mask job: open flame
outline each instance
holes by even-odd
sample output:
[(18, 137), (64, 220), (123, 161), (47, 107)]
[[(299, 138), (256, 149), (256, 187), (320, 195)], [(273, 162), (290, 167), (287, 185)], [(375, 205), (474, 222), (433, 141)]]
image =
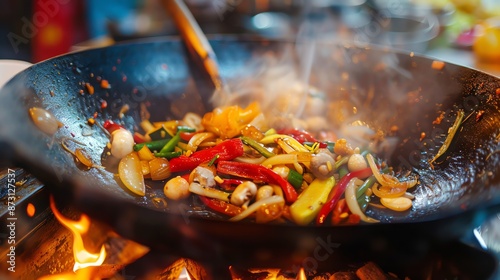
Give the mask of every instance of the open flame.
[(307, 280), (307, 279), (304, 268), (302, 267), (301, 267), (297, 276), (297, 280)]
[(95, 254), (88, 252), (85, 248), (82, 237), (83, 234), (87, 233), (90, 226), (90, 221), (89, 217), (84, 214), (82, 214), (79, 220), (75, 221), (67, 218), (62, 215), (56, 207), (53, 197), (51, 195), (50, 200), (50, 205), (53, 212), (58, 221), (67, 228), (72, 231), (73, 235), (73, 250), (75, 262), (73, 269), (74, 273), (78, 270), (86, 267), (95, 266), (100, 266), (104, 262), (106, 255), (105, 247), (103, 244), (99, 253)]

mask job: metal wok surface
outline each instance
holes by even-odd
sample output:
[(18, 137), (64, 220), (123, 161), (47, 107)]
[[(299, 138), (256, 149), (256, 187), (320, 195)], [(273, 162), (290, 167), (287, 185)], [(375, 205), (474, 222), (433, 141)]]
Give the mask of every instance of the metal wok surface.
[[(394, 152), (386, 155), (391, 165), (418, 174), (421, 184), (413, 192), (416, 197), (412, 210), (404, 213), (387, 213), (372, 208), (369, 214), (382, 220), (381, 224), (333, 227), (232, 223), (218, 219), (203, 211), (192, 211), (189, 205), (170, 203), (167, 210), (158, 209), (152, 201), (152, 196), (162, 197), (162, 186), (151, 185), (145, 197), (136, 197), (118, 184), (113, 173), (93, 168), (89, 170), (78, 168), (72, 156), (61, 148), (60, 141), (67, 137), (86, 143), (85, 149), (98, 164), (108, 139), (97, 126), (89, 126), (86, 121), (97, 111), (99, 123), (111, 118), (132, 130), (140, 123), (140, 103), (150, 103), (151, 120), (180, 119), (187, 112), (205, 113), (211, 88), (209, 82), (192, 66), (181, 41), (169, 39), (161, 39), (123, 44), (61, 56), (35, 65), (20, 73), (3, 88), (0, 94), (0, 144), (3, 161), (25, 167), (49, 187), (59, 203), (70, 203), (91, 216), (112, 226), (119, 234), (160, 250), (201, 260), (230, 260), (235, 262), (253, 259), (274, 259), (277, 254), (288, 259), (293, 255), (312, 254), (319, 244), (366, 244), (367, 248), (384, 248), (383, 244), (398, 244), (399, 248), (415, 248), (408, 239), (429, 242), (459, 238), (472, 227), (483, 221), (489, 212), (496, 211), (500, 202), (499, 149), (499, 80), (478, 71), (450, 64), (441, 69), (432, 69), (432, 59), (381, 49), (329, 44), (319, 46), (316, 61), (321, 67), (313, 66), (312, 83), (325, 92), (327, 103), (348, 103), (347, 117), (357, 117), (351, 107), (356, 107), (360, 117), (372, 127), (386, 131), (399, 140)], [(292, 65), (297, 66), (298, 56), (289, 53), (294, 44), (287, 42), (224, 37), (210, 40), (220, 62), (221, 74), (229, 82), (246, 77), (258, 76), (248, 65), (265, 56), (292, 59)], [(35, 106), (46, 108), (65, 125), (52, 137), (45, 135), (35, 127), (28, 114), (28, 109)], [(460, 108), (472, 116), (463, 124), (448, 152), (431, 169), (428, 162), (440, 147)], [(125, 103), (131, 107), (123, 119), (118, 119), (118, 112)], [(110, 90), (99, 87), (99, 79), (107, 79), (111, 85)], [(87, 92), (85, 83), (90, 83), (96, 90), (92, 95)], [(440, 124), (432, 124), (441, 113), (445, 117)], [(103, 99), (108, 103), (107, 109), (100, 108)], [(338, 125), (331, 119), (332, 129)], [(399, 130), (390, 132), (395, 125)]]

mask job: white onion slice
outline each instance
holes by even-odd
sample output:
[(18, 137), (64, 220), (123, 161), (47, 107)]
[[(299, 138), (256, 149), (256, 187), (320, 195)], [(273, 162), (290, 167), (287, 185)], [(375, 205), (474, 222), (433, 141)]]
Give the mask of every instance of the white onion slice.
[(228, 220), (233, 221), (239, 221), (244, 219), (254, 212), (258, 210), (261, 207), (265, 205), (269, 205), (281, 203), (285, 203), (284, 198), (278, 195), (273, 195), (273, 196), (262, 199), (252, 204), (246, 209), (239, 214)]
[(345, 197), (348, 207), (352, 213), (358, 215), (361, 219), (363, 221), (369, 223), (377, 223), (380, 221), (366, 216), (362, 211), (357, 201), (356, 194), (356, 188), (357, 186), (362, 184), (363, 182), (357, 178), (352, 178), (349, 182), (346, 188), (345, 193)]

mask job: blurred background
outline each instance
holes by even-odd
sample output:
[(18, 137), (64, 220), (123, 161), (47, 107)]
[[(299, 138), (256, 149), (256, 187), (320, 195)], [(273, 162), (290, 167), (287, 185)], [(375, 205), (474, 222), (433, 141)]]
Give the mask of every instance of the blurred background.
[[(252, 34), (269, 38), (306, 39), (312, 36), (321, 40), (348, 40), (364, 43), (382, 44), (409, 51), (414, 51), (500, 75), (500, 1), (493, 0), (300, 0), (185, 0), (205, 32), (209, 34)], [(61, 54), (86, 47), (103, 46), (130, 39), (171, 35), (176, 35), (177, 31), (158, 0), (1, 0), (0, 5), (0, 37), (0, 59), (18, 59), (34, 63)]]

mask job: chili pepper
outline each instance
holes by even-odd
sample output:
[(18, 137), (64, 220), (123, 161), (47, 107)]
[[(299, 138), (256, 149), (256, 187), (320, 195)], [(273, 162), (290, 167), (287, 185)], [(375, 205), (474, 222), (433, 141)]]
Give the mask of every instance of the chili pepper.
[(287, 128), (285, 129), (278, 130), (278, 134), (284, 134), (292, 136), (294, 138), (301, 143), (308, 142), (320, 142), (314, 138), (311, 134), (306, 131), (292, 128)]
[(112, 133), (114, 131), (124, 127), (116, 123), (111, 120), (106, 120), (103, 125), (104, 128), (110, 133)]
[(197, 132), (182, 132), (181, 130), (180, 137), (181, 139), (187, 142), (189, 142), (191, 139), (196, 133)]
[(141, 134), (137, 132), (134, 132), (133, 136), (134, 142), (138, 144), (147, 142), (147, 141), (144, 135)]
[(345, 199), (343, 198), (344, 199), (340, 199), (332, 211), (332, 218), (331, 220), (333, 225), (337, 225), (341, 223), (345, 217), (343, 218), (340, 216), (344, 213), (348, 213), (349, 212), (349, 208), (348, 207)]
[(363, 178), (367, 177), (372, 174), (370, 167), (363, 169), (357, 171), (351, 172), (346, 175), (339, 181), (337, 185), (333, 190), (333, 194), (329, 200), (324, 204), (316, 218), (316, 224), (320, 225), (325, 223), (326, 218), (333, 209), (339, 200), (341, 196), (345, 191), (346, 187), (350, 180), (356, 177)]
[(226, 191), (234, 191), (234, 190), (236, 187), (244, 182), (243, 180), (235, 179), (224, 179), (222, 183), (220, 185), (221, 188)]
[(356, 214), (349, 214), (348, 218), (347, 219), (346, 224), (359, 224), (361, 220), (360, 216)]
[(217, 166), (217, 171), (221, 173), (240, 177), (247, 178), (253, 180), (266, 182), (272, 184), (279, 185), (283, 191), (285, 198), (288, 203), (293, 203), (297, 198), (297, 193), (293, 186), (279, 175), (270, 169), (259, 164), (244, 163), (240, 162), (224, 161), (220, 161)]
[(239, 207), (229, 203), (216, 199), (210, 198), (203, 196), (198, 196), (203, 203), (209, 208), (212, 210), (225, 215), (231, 216), (235, 216), (241, 213), (242, 209)]
[(226, 140), (211, 148), (194, 152), (194, 153), (189, 156), (181, 156), (173, 158), (169, 161), (170, 165), (171, 172), (176, 172), (192, 170), (202, 163), (206, 163), (213, 159), (216, 155), (220, 155), (216, 162), (220, 160), (222, 161), (231, 160), (244, 154), (243, 144), (241, 140), (237, 138), (232, 139)]

